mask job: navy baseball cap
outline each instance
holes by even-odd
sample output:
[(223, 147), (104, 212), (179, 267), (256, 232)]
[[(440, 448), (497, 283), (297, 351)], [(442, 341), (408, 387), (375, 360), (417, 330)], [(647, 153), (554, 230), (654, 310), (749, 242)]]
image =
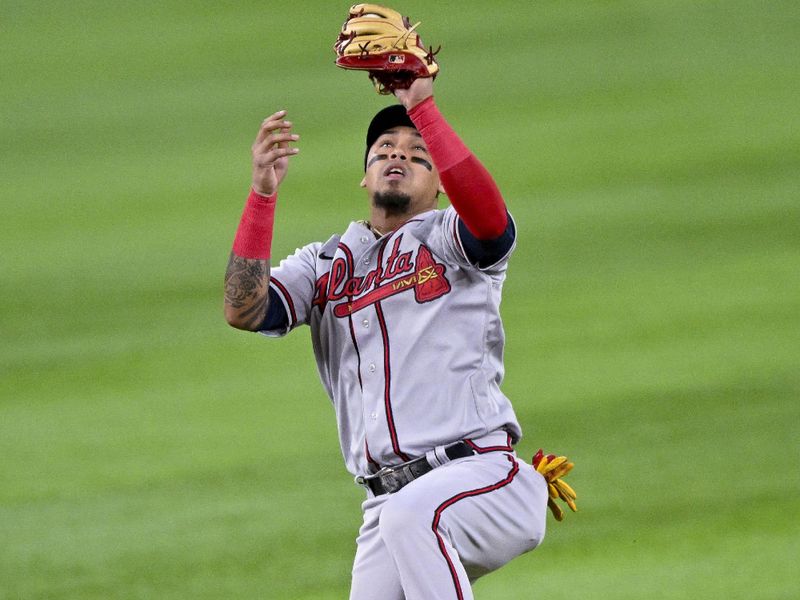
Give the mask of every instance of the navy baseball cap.
[(364, 159), (364, 167), (366, 172), (367, 158), (370, 148), (380, 136), (387, 130), (397, 126), (405, 126), (417, 129), (408, 115), (406, 109), (403, 105), (398, 104), (386, 107), (379, 111), (373, 118), (368, 128), (366, 139), (366, 147)]

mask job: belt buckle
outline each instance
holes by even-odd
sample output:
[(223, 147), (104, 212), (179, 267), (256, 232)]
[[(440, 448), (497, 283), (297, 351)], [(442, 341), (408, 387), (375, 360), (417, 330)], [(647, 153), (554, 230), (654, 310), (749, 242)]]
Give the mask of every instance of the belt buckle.
[(370, 481), (380, 478), (392, 471), (393, 467), (386, 466), (381, 469), (377, 472), (371, 475), (363, 476), (356, 476), (355, 479), (356, 484), (363, 486), (368, 486)]
[[(434, 468), (452, 460), (445, 452), (449, 449), (464, 444), (472, 455), (476, 452), (468, 447), (463, 440), (444, 446), (438, 447), (431, 452), (438, 452), (439, 447), (445, 456), (444, 460), (435, 454), (438, 464), (432, 464), (428, 457), (429, 452), (425, 455), (401, 464), (384, 467), (372, 475), (355, 477), (355, 483), (365, 487), (369, 487), (369, 483), (378, 478), (386, 493), (390, 494), (396, 492), (419, 476)], [(429, 468), (424, 471), (415, 475), (411, 467), (417, 463), (424, 463)]]
[[(409, 477), (410, 473), (405, 473), (407, 470), (407, 464), (402, 465), (388, 466), (384, 467), (374, 474), (366, 476), (356, 476), (354, 481), (358, 484), (369, 488), (369, 482), (374, 480), (379, 479), (386, 493), (394, 493), (403, 487), (403, 486), (414, 477)], [(406, 474), (405, 482), (398, 472)]]
[(381, 483), (385, 491), (390, 494), (398, 491), (409, 481), (408, 477), (404, 478), (400, 476), (405, 473), (404, 467), (393, 467), (388, 469), (388, 471), (380, 476)]

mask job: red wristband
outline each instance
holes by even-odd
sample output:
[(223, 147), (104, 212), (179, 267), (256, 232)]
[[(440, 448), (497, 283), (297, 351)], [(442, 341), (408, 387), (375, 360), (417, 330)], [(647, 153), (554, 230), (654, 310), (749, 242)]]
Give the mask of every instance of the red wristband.
[(242, 258), (266, 260), (270, 258), (274, 219), (277, 195), (265, 196), (260, 195), (251, 188), (236, 234), (233, 244), (233, 252)]

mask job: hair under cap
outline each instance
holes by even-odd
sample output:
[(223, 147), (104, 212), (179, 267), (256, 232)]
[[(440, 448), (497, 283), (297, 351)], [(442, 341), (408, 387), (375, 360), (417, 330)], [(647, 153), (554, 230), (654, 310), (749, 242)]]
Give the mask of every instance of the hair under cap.
[(366, 172), (367, 158), (370, 148), (380, 136), (387, 130), (398, 126), (416, 127), (408, 115), (404, 106), (398, 104), (386, 107), (379, 111), (373, 118), (368, 128), (366, 138), (366, 147), (364, 159), (364, 167)]

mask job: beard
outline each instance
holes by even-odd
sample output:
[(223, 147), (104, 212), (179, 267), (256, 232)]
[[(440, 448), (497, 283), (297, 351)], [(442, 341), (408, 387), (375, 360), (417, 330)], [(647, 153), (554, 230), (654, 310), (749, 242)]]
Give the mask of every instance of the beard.
[(391, 190), (387, 192), (375, 192), (372, 199), (374, 206), (385, 210), (387, 216), (393, 216), (405, 214), (408, 210), (411, 202), (411, 198), (408, 194), (401, 192)]

